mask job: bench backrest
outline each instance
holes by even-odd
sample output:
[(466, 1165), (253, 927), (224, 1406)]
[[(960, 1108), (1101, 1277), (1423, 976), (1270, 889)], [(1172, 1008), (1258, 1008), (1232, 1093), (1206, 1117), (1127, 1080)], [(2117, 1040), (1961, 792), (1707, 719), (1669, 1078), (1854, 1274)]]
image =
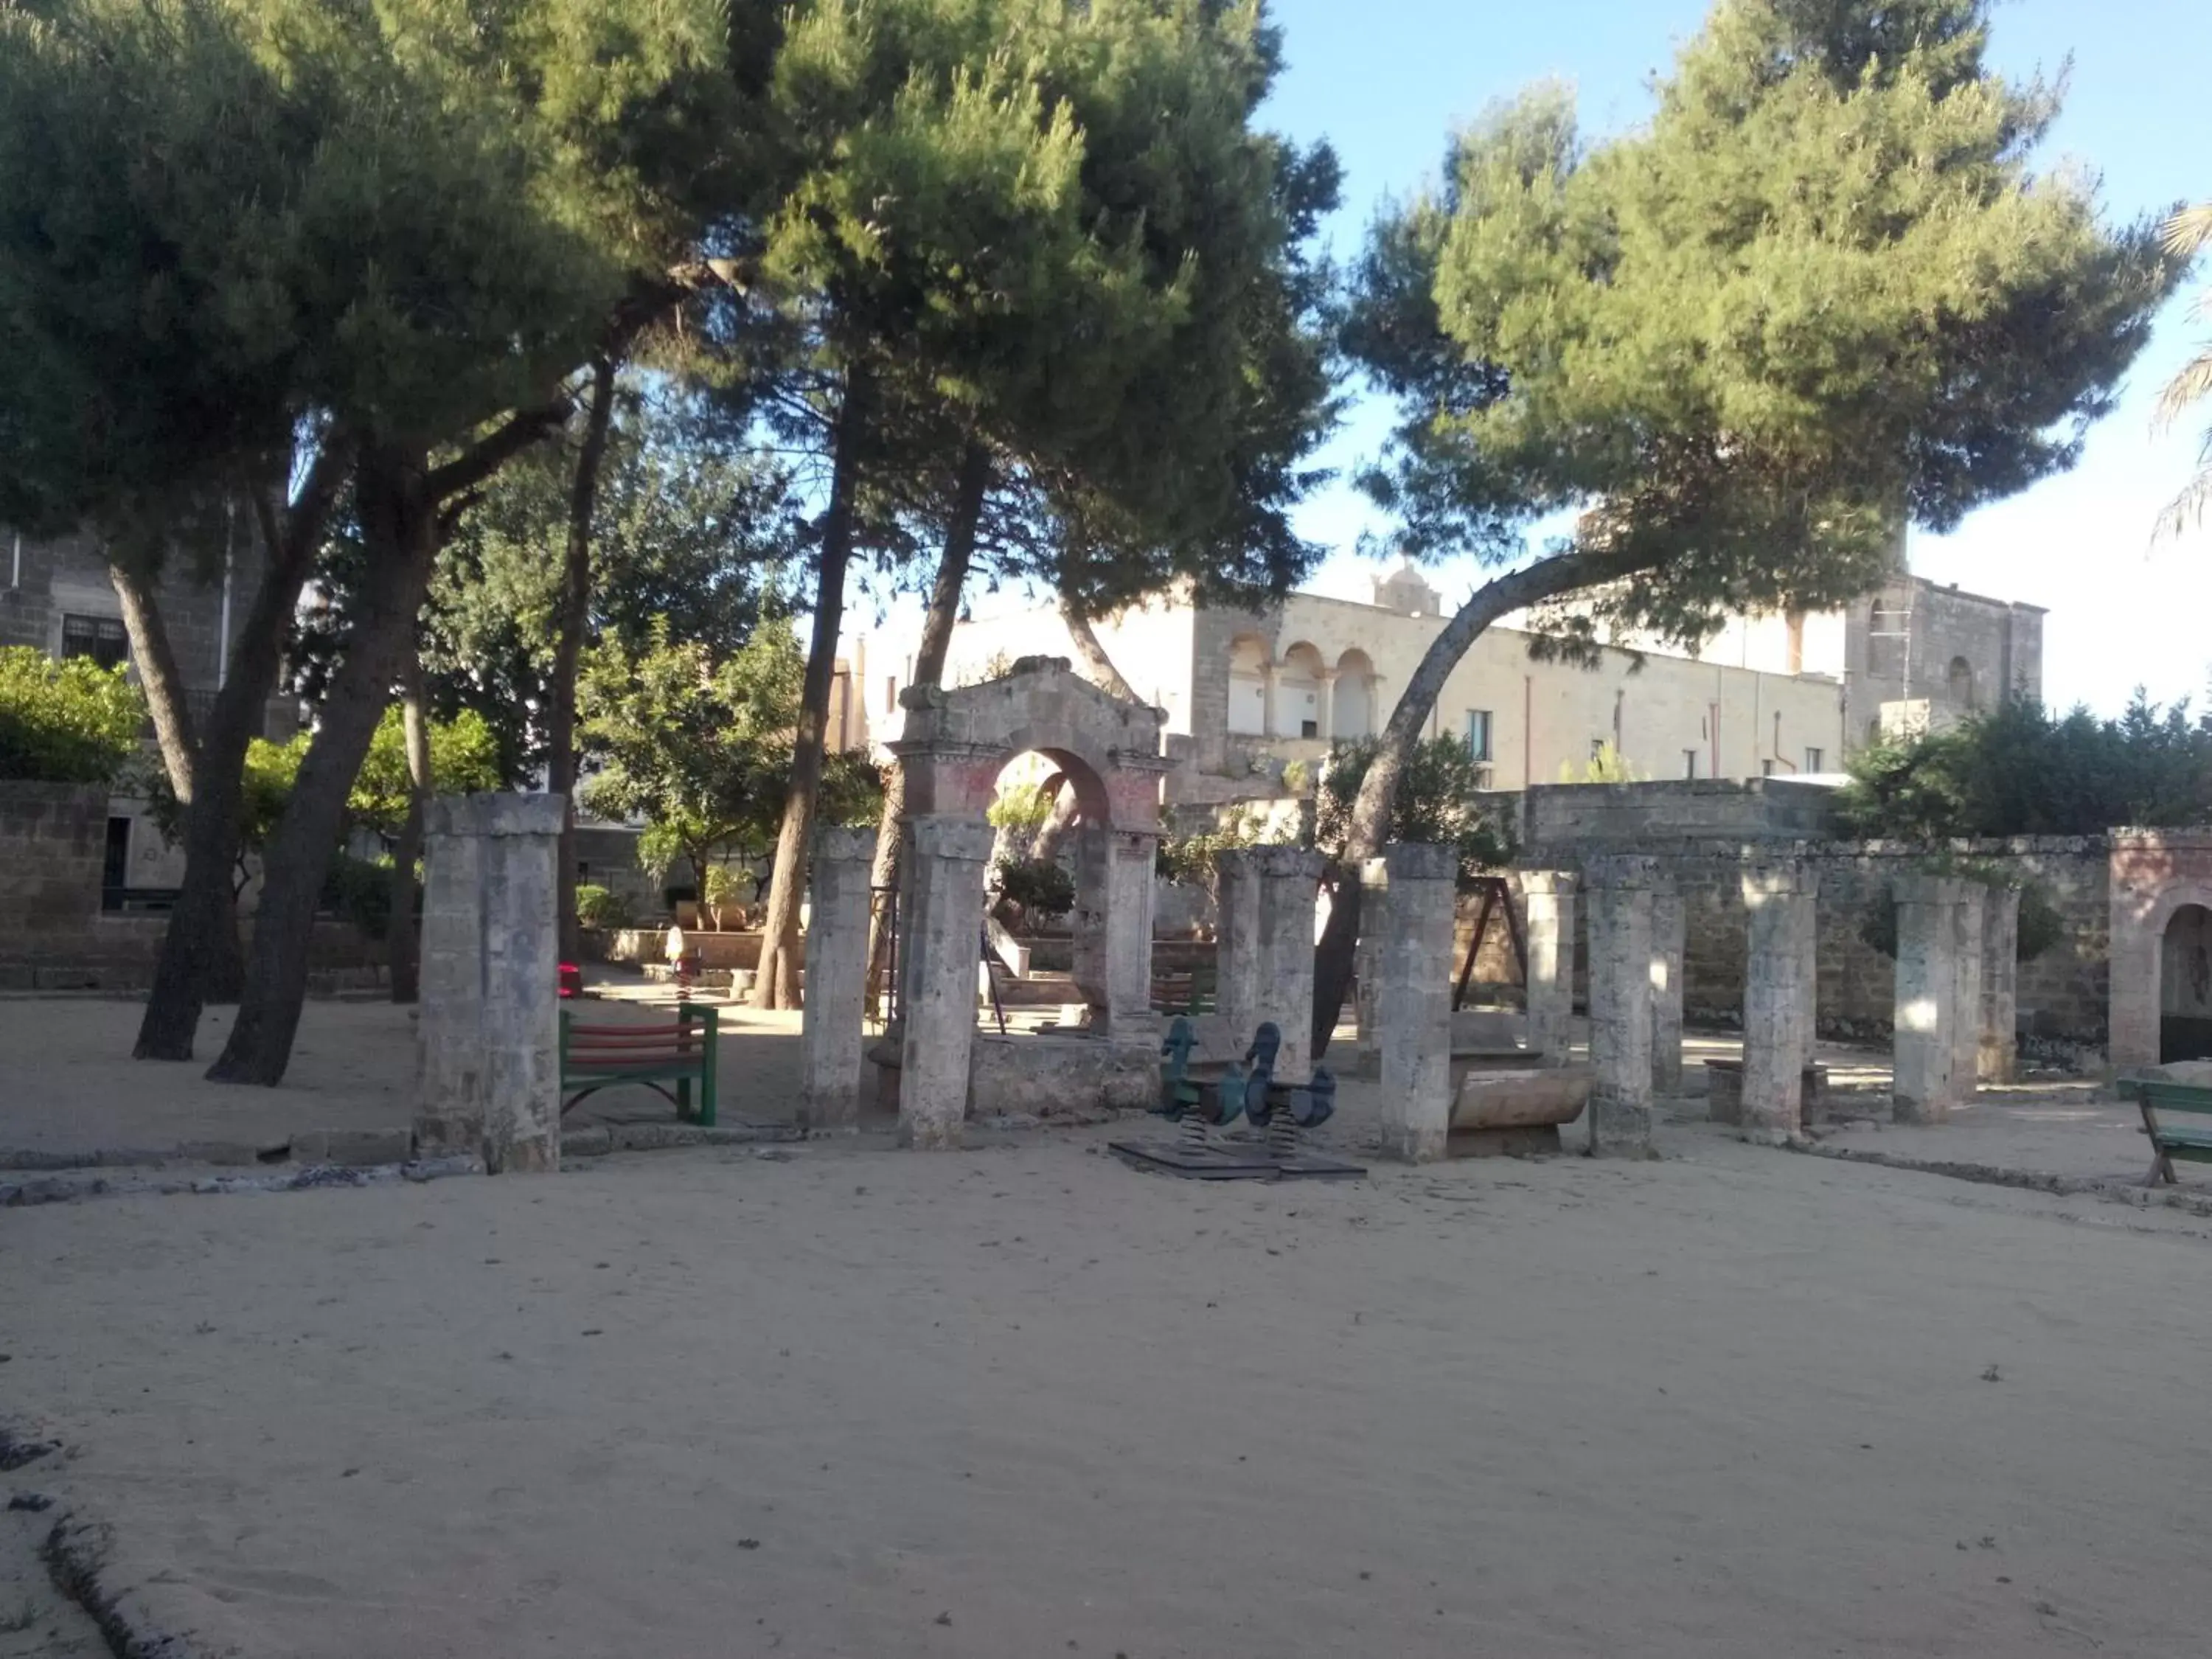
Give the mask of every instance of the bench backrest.
[(561, 1011), (561, 1055), (563, 1065), (575, 1063), (617, 1071), (625, 1065), (662, 1066), (681, 1063), (708, 1065), (717, 1035), (717, 1011), (711, 1007), (688, 1004), (680, 1006), (674, 1024), (623, 1024), (577, 1023), (567, 1009)]

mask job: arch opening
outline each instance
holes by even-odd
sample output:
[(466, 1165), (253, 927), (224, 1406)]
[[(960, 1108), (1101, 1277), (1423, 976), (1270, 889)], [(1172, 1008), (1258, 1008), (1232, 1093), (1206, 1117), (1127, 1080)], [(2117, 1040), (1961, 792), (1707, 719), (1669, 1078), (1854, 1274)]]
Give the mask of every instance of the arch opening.
[(1972, 712), (1978, 708), (1974, 670), (1964, 656), (1955, 656), (1951, 661), (1947, 671), (1947, 691), (1951, 701), (1960, 708)]
[(2160, 940), (2159, 997), (2160, 1063), (2212, 1058), (2212, 908), (2194, 902), (2179, 905), (2168, 922)]
[(1318, 650), (1310, 643), (1299, 642), (1285, 651), (1277, 683), (1275, 736), (1316, 740), (1327, 735), (1325, 726), (1326, 665)]
[(1255, 635), (1239, 635), (1231, 643), (1229, 701), (1227, 730), (1231, 735), (1265, 736), (1267, 732), (1267, 678), (1272, 660), (1266, 645)]
[(1375, 715), (1372, 663), (1364, 653), (1355, 647), (1346, 651), (1338, 660), (1333, 696), (1330, 735), (1334, 739), (1357, 739), (1373, 735)]

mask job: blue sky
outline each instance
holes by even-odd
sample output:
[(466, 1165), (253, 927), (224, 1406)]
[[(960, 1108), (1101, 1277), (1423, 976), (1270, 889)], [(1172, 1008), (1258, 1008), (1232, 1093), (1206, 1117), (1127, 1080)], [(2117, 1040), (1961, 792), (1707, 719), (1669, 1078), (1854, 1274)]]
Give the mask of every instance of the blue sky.
[[(1702, 21), (1704, 0), (1275, 0), (1272, 13), (1285, 33), (1288, 68), (1267, 113), (1271, 125), (1303, 140), (1327, 135), (1346, 166), (1345, 207), (1332, 230), (1339, 256), (1351, 257), (1378, 201), (1412, 191), (1436, 173), (1448, 132), (1532, 81), (1553, 77), (1575, 85), (1585, 131), (1595, 137), (1633, 128), (1649, 113), (1648, 82)], [(2079, 467), (2011, 501), (1982, 509), (1950, 537), (1914, 536), (1914, 568), (1942, 582), (2047, 606), (2045, 697), (2115, 712), (2138, 684), (2162, 699), (2190, 696), (2202, 707), (2212, 665), (2212, 529), (2152, 547), (2152, 521), (2186, 479), (2201, 428), (2153, 437), (2148, 409), (2158, 388), (2212, 326), (2183, 314), (2212, 276), (2204, 270), (2164, 315), (2115, 412), (2093, 433)], [(2107, 211), (2121, 219), (2212, 193), (2212, 8), (2208, 0), (1998, 0), (1992, 33), (1993, 66), (2008, 76), (2055, 75), (2072, 59), (2067, 107), (2043, 155), (2046, 164), (2073, 157), (2102, 175)], [(1337, 551), (1313, 585), (1321, 591), (1364, 599), (1371, 568), (1355, 552), (1362, 531), (1388, 528), (1361, 495), (1340, 483), (1305, 504), (1303, 532)], [(1370, 404), (1357, 409), (1324, 459), (1345, 469), (1381, 445), (1385, 411)], [(1455, 602), (1474, 581), (1473, 566), (1447, 567), (1442, 584)]]

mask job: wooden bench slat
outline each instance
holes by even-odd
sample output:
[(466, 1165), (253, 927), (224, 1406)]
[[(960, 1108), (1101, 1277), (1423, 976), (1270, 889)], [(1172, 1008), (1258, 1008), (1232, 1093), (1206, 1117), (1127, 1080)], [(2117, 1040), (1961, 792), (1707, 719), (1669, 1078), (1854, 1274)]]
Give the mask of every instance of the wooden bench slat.
[[(716, 1122), (715, 1079), (718, 1024), (714, 1008), (688, 1006), (676, 1022), (641, 1025), (575, 1024), (565, 1008), (561, 1013), (559, 1063), (564, 1112), (589, 1093), (629, 1082), (669, 1093), (661, 1085), (672, 1082), (678, 1086), (673, 1097), (681, 1117), (696, 1114), (699, 1123), (711, 1127)], [(699, 1091), (694, 1106), (691, 1085), (696, 1084)]]

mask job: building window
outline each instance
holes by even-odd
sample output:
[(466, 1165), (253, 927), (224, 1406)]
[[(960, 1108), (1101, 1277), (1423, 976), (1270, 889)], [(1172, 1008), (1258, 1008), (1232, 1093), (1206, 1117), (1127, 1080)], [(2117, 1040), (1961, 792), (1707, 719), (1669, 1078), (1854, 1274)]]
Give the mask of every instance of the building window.
[(1698, 751), (1695, 749), (1686, 749), (1683, 752), (1685, 762), (1685, 779), (1694, 781), (1698, 777)]
[(1607, 739), (1601, 738), (1595, 738), (1590, 740), (1589, 750), (1589, 758), (1594, 761), (1602, 760), (1607, 748)]
[(894, 675), (886, 677), (884, 684), (884, 712), (887, 714), (895, 714), (897, 710), (898, 678)]
[(1774, 775), (1776, 763), (1771, 759), (1762, 759), (1760, 763), (1762, 778), (1770, 778)]
[(1972, 711), (1977, 708), (1974, 671), (1967, 659), (1961, 656), (1953, 658), (1947, 672), (1947, 688), (1950, 701), (1963, 710)]
[(1804, 771), (1808, 774), (1819, 774), (1825, 770), (1825, 751), (1820, 748), (1809, 746), (1806, 749)]
[(104, 668), (112, 669), (127, 662), (129, 653), (127, 635), (122, 623), (116, 618), (67, 614), (63, 618), (61, 656), (65, 659), (88, 656)]
[(1314, 739), (1319, 737), (1319, 726), (1316, 720), (1303, 720), (1301, 723), (1300, 738), (1306, 739)]
[(1468, 710), (1466, 716), (1466, 736), (1471, 759), (1477, 763), (1489, 763), (1494, 760), (1492, 746), (1493, 714), (1489, 710)]

